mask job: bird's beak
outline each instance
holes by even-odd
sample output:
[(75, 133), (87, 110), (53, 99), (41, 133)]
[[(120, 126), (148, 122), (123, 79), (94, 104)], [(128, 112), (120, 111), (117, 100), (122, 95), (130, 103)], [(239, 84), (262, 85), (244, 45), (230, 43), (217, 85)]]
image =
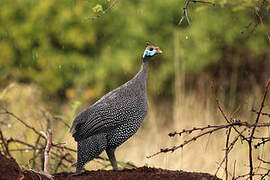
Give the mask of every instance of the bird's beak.
[(155, 49), (157, 54), (161, 54), (162, 52), (162, 50), (158, 47), (156, 45)]
[(158, 54), (161, 54), (162, 52), (162, 50), (158, 48), (157, 51)]

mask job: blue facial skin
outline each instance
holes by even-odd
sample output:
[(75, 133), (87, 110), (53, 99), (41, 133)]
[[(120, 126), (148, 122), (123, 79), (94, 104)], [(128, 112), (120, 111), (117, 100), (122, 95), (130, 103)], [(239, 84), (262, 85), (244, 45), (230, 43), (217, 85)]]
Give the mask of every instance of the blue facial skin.
[(152, 51), (148, 50), (145, 50), (143, 56), (144, 59), (146, 56), (151, 56), (151, 57), (155, 55), (156, 54), (156, 50), (154, 48)]

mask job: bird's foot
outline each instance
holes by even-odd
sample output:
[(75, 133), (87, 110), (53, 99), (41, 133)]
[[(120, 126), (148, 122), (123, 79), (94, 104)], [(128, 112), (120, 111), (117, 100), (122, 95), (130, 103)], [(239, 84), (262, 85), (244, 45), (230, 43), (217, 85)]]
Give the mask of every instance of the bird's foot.
[(72, 174), (70, 175), (72, 176), (78, 176), (82, 175), (82, 172), (76, 172)]

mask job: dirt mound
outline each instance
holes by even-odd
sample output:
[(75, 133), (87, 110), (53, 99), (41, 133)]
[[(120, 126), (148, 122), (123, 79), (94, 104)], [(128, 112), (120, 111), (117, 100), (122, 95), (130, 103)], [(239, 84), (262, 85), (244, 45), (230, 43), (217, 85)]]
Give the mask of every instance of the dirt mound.
[(30, 180), (50, 180), (49, 178), (42, 174), (29, 170), (22, 171), (18, 164), (17, 164), (16, 160), (12, 158), (8, 158), (1, 154), (1, 150), (0, 153), (0, 180), (15, 180), (19, 179)]
[(131, 169), (126, 169), (119, 171), (107, 171), (103, 170), (93, 171), (87, 171), (78, 176), (73, 176), (72, 173), (59, 173), (54, 175), (54, 178), (58, 180), (65, 180), (63, 179), (72, 180), (87, 180), (85, 179), (98, 180), (102, 179), (111, 180), (126, 180), (124, 179), (133, 180), (153, 180), (157, 179), (162, 180), (160, 179), (173, 180), (218, 180), (220, 179), (216, 177), (206, 173), (197, 173), (180, 171), (176, 171), (166, 170), (154, 168), (144, 167), (139, 167), (141, 168)]
[(51, 179), (47, 177), (47, 176), (37, 172), (29, 170), (25, 170), (24, 172), (23, 170), (23, 178), (24, 176), (23, 180), (51, 180)]
[(20, 176), (22, 176), (22, 174), (21, 170), (19, 166), (13, 158), (8, 158), (2, 155), (0, 151), (0, 179), (6, 180), (13, 179), (19, 179)]
[[(126, 169), (118, 171), (112, 171), (114, 170), (109, 171), (105, 170), (92, 171), (88, 171), (84, 172), (80, 175), (74, 177), (73, 173), (67, 172), (58, 173), (53, 175), (53, 179), (58, 180), (87, 180), (85, 179), (98, 180), (102, 179), (111, 180), (122, 180), (126, 179), (131, 180), (153, 180), (157, 179), (176, 180), (219, 180), (219, 178), (206, 173), (204, 173), (177, 171), (166, 170), (154, 168), (144, 167), (133, 169)], [(0, 180), (14, 180), (18, 179), (33, 180), (49, 180), (49, 178), (42, 174), (31, 170), (26, 170), (22, 171), (19, 166), (13, 158), (8, 158), (3, 156), (0, 151)]]

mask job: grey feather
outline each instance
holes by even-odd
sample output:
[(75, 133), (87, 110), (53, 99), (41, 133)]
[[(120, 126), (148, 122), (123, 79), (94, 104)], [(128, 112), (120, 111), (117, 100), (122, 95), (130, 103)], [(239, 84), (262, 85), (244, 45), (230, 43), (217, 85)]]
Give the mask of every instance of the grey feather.
[(70, 131), (77, 142), (93, 135), (110, 131), (119, 126), (131, 120), (137, 114), (147, 112), (146, 84), (147, 75), (148, 63), (144, 63), (141, 69), (137, 75), (132, 79), (126, 83), (114, 90), (110, 92), (105, 95), (93, 105), (78, 114), (73, 123)]

